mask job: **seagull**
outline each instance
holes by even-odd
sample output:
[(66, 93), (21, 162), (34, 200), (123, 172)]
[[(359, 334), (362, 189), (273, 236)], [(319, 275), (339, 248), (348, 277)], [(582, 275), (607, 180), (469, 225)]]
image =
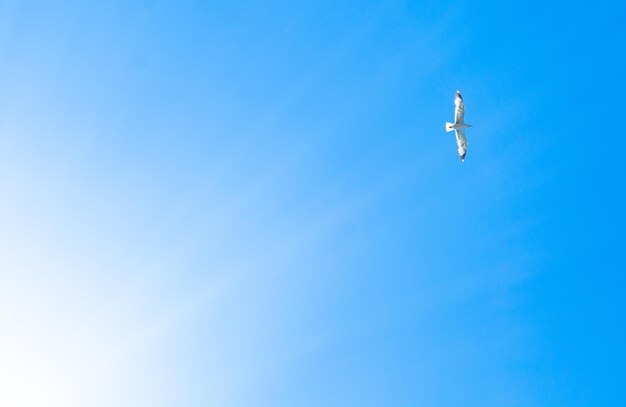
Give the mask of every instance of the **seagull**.
[(464, 104), (463, 99), (459, 90), (457, 89), (455, 99), (455, 119), (454, 123), (446, 122), (446, 131), (449, 132), (453, 130), (455, 131), (458, 148), (458, 152), (462, 163), (465, 159), (467, 147), (467, 141), (464, 129), (472, 126), (464, 122)]

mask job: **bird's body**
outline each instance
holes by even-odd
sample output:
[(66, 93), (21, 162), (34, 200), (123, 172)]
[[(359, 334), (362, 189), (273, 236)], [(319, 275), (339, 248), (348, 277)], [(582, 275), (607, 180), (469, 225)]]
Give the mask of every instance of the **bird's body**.
[(467, 141), (464, 129), (471, 127), (473, 126), (464, 122), (464, 103), (460, 91), (457, 90), (455, 98), (455, 123), (446, 122), (446, 132), (455, 131), (457, 142), (459, 155), (462, 162), (464, 161), (467, 149)]

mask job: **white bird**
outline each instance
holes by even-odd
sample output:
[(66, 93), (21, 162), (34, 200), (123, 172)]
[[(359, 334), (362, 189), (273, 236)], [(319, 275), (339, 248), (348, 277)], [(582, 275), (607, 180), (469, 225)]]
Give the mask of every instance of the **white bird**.
[(467, 149), (467, 141), (464, 129), (472, 126), (464, 122), (464, 103), (460, 91), (457, 90), (455, 100), (455, 119), (454, 123), (446, 122), (446, 131), (449, 132), (453, 130), (455, 131), (458, 148), (458, 152), (462, 163), (464, 161)]

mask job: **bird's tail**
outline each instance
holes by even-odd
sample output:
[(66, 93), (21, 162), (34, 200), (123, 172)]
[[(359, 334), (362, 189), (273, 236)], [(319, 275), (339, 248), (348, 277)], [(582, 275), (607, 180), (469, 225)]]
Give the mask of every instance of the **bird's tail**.
[(453, 127), (454, 124), (449, 122), (446, 122), (446, 131), (449, 132), (454, 130)]

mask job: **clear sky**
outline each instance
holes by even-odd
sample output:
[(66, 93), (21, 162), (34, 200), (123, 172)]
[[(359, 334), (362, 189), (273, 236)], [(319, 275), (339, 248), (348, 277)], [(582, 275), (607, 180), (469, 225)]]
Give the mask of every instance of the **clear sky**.
[[(275, 406), (293, 407), (322, 406), (626, 406), (626, 350), (624, 242), (626, 191), (623, 138), (625, 7), (622, 2), (384, 1), (128, 1), (0, 1), (0, 406)], [(460, 163), (453, 134), (444, 132), (444, 122), (453, 120), (455, 90), (463, 92), (469, 128), (467, 161)]]

